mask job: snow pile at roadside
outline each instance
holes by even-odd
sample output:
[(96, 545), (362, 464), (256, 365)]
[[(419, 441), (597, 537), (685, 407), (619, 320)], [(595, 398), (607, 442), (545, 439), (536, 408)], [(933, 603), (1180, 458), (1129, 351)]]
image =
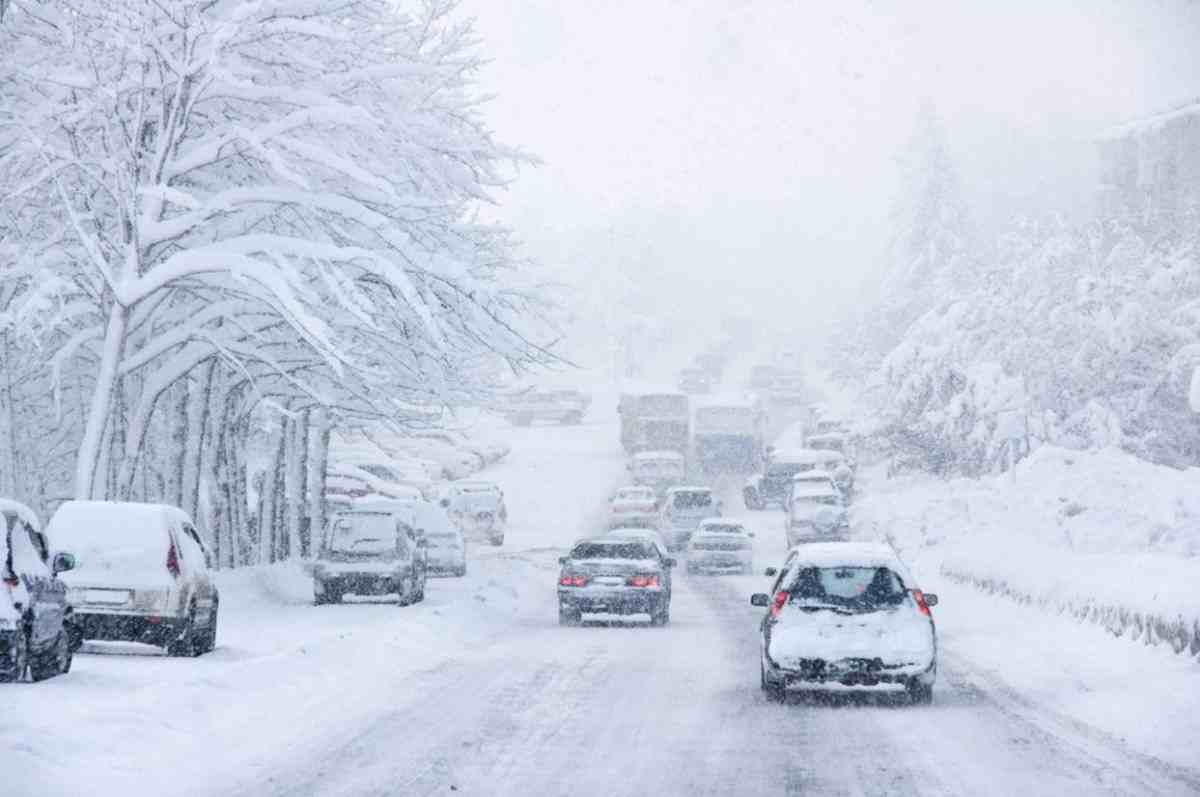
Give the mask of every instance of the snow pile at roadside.
[(1019, 465), (1015, 473), (977, 481), (962, 479), (942, 481), (920, 476), (887, 481), (876, 473), (854, 509), (855, 523), (861, 534), (889, 539), (913, 561), (985, 590), (1075, 615), (1081, 620), (1100, 623), (1114, 633), (1200, 653), (1200, 594), (1195, 577), (1200, 567), (1200, 469), (1178, 470), (1151, 464), (1114, 449), (1082, 452), (1044, 446)]

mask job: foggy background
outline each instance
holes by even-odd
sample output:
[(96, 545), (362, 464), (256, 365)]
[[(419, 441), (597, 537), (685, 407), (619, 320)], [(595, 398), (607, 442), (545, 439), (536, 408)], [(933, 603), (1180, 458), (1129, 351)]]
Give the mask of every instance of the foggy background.
[(543, 159), (543, 166), (523, 171), (497, 211), (552, 277), (579, 287), (571, 323), (574, 352), (586, 362), (603, 356), (605, 332), (633, 311), (703, 334), (723, 313), (752, 313), (777, 328), (819, 333), (879, 270), (890, 233), (888, 215), (897, 177), (896, 156), (911, 132), (917, 106), (929, 99), (941, 115), (975, 224), (984, 235), (1019, 214), (1057, 211), (1079, 219), (1091, 212), (1096, 187), (1094, 138), (1109, 126), (1192, 99), (1200, 66), (1200, 4), (1193, 2), (1023, 0), (1002, 4), (851, 2), (830, 10), (792, 2), (626, 0), (602, 3), (529, 0), (502, 3), (467, 0), (461, 11), (475, 16), (484, 54), (492, 60), (481, 75), (485, 88), (497, 95), (485, 111), (500, 136)]

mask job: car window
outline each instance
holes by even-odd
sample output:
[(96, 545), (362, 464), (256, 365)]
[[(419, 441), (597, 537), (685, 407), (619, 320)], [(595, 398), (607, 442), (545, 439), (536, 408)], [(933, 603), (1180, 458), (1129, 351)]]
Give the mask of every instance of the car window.
[(833, 605), (855, 610), (871, 610), (897, 605), (906, 599), (907, 594), (899, 577), (887, 567), (839, 566), (835, 567), (801, 567), (789, 580), (787, 589), (793, 602), (814, 602)]
[(570, 558), (577, 560), (602, 559), (644, 559), (657, 558), (651, 544), (642, 542), (616, 542), (610, 543), (596, 542), (577, 545), (571, 552)]
[(713, 502), (712, 494), (706, 491), (688, 491), (676, 493), (673, 499), (672, 504), (675, 509), (706, 509), (712, 506)]
[(333, 552), (360, 554), (388, 554), (396, 551), (397, 539), (397, 523), (391, 515), (384, 513), (356, 513), (339, 515), (331, 520), (328, 538), (328, 549)]
[(736, 524), (706, 524), (703, 529), (705, 533), (730, 534), (745, 534), (745, 528)]
[(40, 535), (19, 517), (14, 517), (11, 524), (9, 560), (13, 574), (34, 577), (50, 577), (50, 572), (45, 551), (39, 544)]
[(195, 527), (189, 523), (184, 523), (182, 527), (183, 533), (187, 538), (192, 549), (193, 561), (197, 567), (207, 568), (209, 566), (207, 550), (202, 541)]

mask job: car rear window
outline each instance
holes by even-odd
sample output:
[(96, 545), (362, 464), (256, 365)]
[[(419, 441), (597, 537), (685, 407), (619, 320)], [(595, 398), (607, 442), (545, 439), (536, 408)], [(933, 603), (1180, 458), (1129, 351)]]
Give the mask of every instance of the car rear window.
[(583, 543), (575, 547), (570, 558), (578, 560), (599, 559), (649, 559), (654, 558), (654, 552), (651, 545), (641, 542), (626, 542), (598, 543)]
[(734, 524), (706, 524), (702, 530), (706, 533), (740, 534), (745, 533), (744, 527)]
[(791, 602), (803, 605), (807, 603), (828, 604), (853, 610), (872, 610), (898, 605), (906, 599), (906, 592), (900, 579), (891, 569), (883, 567), (839, 566), (835, 567), (808, 567), (798, 569), (784, 588), (791, 594)]
[(330, 525), (329, 550), (345, 553), (368, 554), (388, 554), (396, 552), (398, 540), (396, 520), (390, 514), (380, 513), (358, 513), (336, 516)]
[(712, 506), (713, 500), (712, 494), (707, 491), (690, 491), (676, 493), (673, 499), (673, 506), (677, 509), (704, 509)]

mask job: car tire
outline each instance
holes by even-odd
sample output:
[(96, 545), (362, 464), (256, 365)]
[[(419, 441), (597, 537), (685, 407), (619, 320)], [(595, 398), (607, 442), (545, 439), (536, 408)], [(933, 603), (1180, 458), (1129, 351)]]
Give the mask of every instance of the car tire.
[(465, 563), (455, 571), (455, 576), (460, 578), (465, 576), (467, 573), (467, 567)]
[(425, 590), (427, 582), (427, 576), (423, 572), (420, 583), (416, 588), (415, 597), (414, 602), (419, 603), (425, 601)]
[(21, 680), (29, 663), (28, 648), (28, 637), (23, 629), (18, 629), (14, 635), (14, 644), (10, 648), (7, 656), (0, 660), (0, 682), (16, 682)]
[(933, 685), (924, 683), (915, 679), (906, 684), (906, 691), (910, 702), (914, 705), (930, 705), (933, 701)]
[(205, 632), (200, 653), (207, 653), (211, 652), (215, 649), (218, 626), (219, 608), (219, 601), (215, 597), (211, 610), (210, 622)]
[(670, 610), (669, 601), (663, 601), (651, 616), (651, 625), (658, 626), (665, 626), (669, 624), (670, 620)]
[(785, 699), (785, 687), (780, 683), (768, 678), (766, 674), (765, 665), (760, 663), (760, 686), (765, 695), (770, 702), (777, 702), (782, 703)]
[(166, 649), (167, 655), (173, 657), (193, 657), (199, 655), (199, 647), (197, 643), (195, 615), (197, 611), (193, 602), (189, 607), (187, 619), (181, 633), (174, 639), (167, 642)]
[(559, 624), (562, 626), (578, 626), (582, 621), (582, 614), (580, 610), (560, 605), (559, 610)]
[(29, 667), (30, 679), (35, 682), (45, 680), (69, 671), (72, 657), (68, 636), (65, 630), (61, 630), (53, 646), (46, 651), (29, 657)]

